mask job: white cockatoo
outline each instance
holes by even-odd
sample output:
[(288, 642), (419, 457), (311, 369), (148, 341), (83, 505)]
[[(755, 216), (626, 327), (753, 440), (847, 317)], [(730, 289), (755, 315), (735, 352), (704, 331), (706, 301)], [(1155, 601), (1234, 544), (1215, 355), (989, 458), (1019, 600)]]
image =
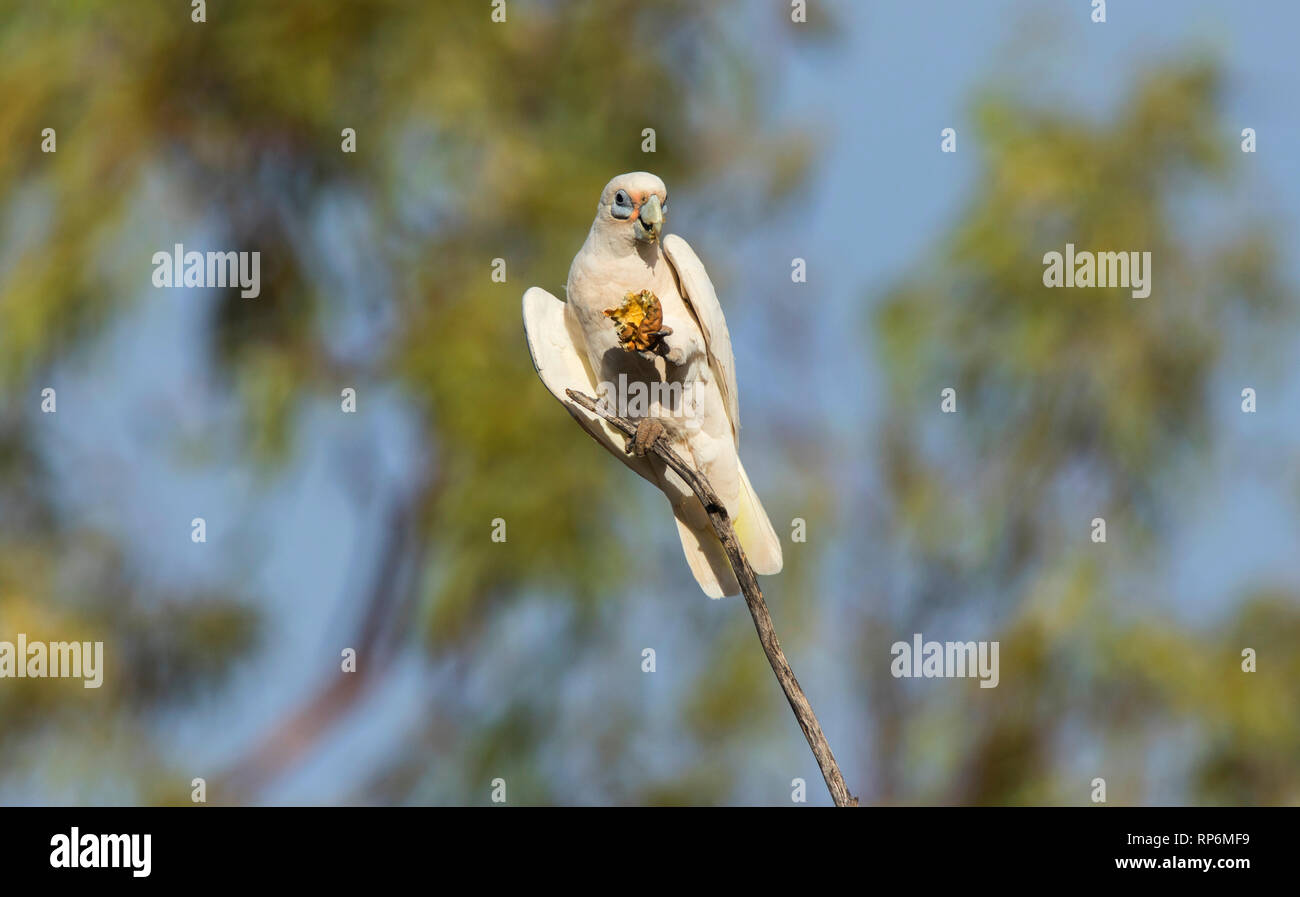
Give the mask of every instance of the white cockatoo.
[[(661, 438), (708, 479), (729, 513), (744, 551), (757, 574), (776, 574), (782, 567), (782, 547), (738, 456), (739, 419), (734, 355), (723, 312), (703, 264), (683, 238), (662, 232), (668, 203), (665, 185), (655, 174), (637, 172), (616, 176), (604, 188), (586, 241), (571, 264), (564, 302), (542, 288), (532, 287), (523, 296), (524, 324), (532, 360), (544, 384), (599, 443), (664, 492), (671, 504), (687, 562), (704, 592), (714, 599), (739, 593), (739, 585), (704, 508), (685, 481), (645, 448), (650, 439)], [(658, 299), (663, 318), (655, 351), (629, 351), (607, 311), (624, 304), (629, 295), (648, 290)], [(569, 402), (564, 390), (573, 389), (597, 397), (620, 416), (638, 419), (638, 438), (631, 444), (603, 419)]]

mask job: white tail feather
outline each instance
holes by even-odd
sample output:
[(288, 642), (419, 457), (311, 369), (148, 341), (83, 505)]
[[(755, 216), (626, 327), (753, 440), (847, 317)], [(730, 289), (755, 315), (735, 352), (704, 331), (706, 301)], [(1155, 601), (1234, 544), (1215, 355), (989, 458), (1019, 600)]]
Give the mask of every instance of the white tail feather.
[(737, 459), (741, 487), (737, 504), (734, 525), (738, 538), (755, 573), (762, 575), (773, 575), (779, 573), (784, 565), (781, 544), (763, 507), (741, 463)]
[[(687, 563), (703, 591), (711, 598), (740, 594), (740, 588), (722, 545), (715, 535), (702, 505), (693, 496), (674, 507), (674, 514)], [(739, 469), (741, 488), (737, 501), (733, 525), (750, 564), (758, 575), (769, 575), (779, 573), (783, 565), (781, 544), (741, 464)]]
[(692, 497), (673, 509), (686, 561), (699, 584), (708, 597), (715, 599), (740, 593), (740, 587), (721, 543), (714, 533), (704, 510), (698, 499)]

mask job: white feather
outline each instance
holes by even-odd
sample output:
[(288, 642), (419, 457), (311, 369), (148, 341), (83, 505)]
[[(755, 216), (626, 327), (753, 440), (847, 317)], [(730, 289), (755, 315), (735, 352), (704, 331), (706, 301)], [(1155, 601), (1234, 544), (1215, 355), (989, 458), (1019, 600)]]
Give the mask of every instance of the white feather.
[(659, 480), (647, 458), (624, 453), (625, 439), (621, 433), (601, 418), (571, 402), (565, 393), (565, 389), (575, 389), (597, 399), (597, 385), (586, 359), (586, 352), (575, 341), (566, 324), (563, 302), (543, 288), (532, 287), (524, 293), (522, 305), (525, 333), (534, 367), (547, 388), (594, 439), (643, 477), (659, 486)]
[(719, 382), (728, 411), (738, 447), (740, 427), (735, 359), (725, 318), (715, 290), (700, 259), (684, 239), (675, 234), (667, 234), (662, 241), (662, 248), (677, 277), (681, 293), (699, 324), (707, 346), (711, 366)]

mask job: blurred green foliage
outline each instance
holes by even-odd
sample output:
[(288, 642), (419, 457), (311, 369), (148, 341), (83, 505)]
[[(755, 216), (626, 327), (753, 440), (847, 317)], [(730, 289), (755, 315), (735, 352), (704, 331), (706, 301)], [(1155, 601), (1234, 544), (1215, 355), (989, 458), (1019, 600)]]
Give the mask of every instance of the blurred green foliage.
[[(242, 463), (270, 478), (299, 457), (295, 412), (348, 386), (394, 386), (419, 423), (432, 473), (412, 485), (416, 598), (394, 625), (416, 635), (438, 672), (423, 726), (356, 799), (482, 803), (487, 780), (509, 768), (512, 802), (718, 803), (735, 797), (754, 756), (808, 759), (740, 609), (714, 613), (698, 600), (668, 532), (661, 552), (628, 550), (662, 510), (660, 501), (584, 437), (536, 381), (522, 341), (518, 296), (533, 283), (559, 294), (605, 179), (646, 165), (640, 131), (658, 129), (653, 168), (677, 191), (708, 182), (740, 218), (792, 195), (816, 146), (804, 135), (776, 133), (763, 118), (772, 85), (733, 26), (737, 6), (688, 0), (510, 3), (510, 27), (492, 26), (485, 3), (236, 0), (209, 4), (207, 24), (192, 24), (186, 3), (0, 2), (0, 591), (0, 631), (106, 640), (121, 661), (100, 693), (31, 683), (0, 689), (0, 786), (36, 783), (36, 792), (76, 801), (185, 801), (189, 778), (149, 737), (158, 713), (217, 688), (261, 637), (255, 595), (161, 595), (125, 566), (116, 534), (86, 525), (58, 508), (34, 410), (42, 376), (58, 364), (88, 364), (88, 347), (147, 290), (150, 254), (201, 222), (228, 247), (262, 252), (262, 296), (223, 294), (195, 352), (210, 354), (240, 408)], [(1009, 96), (990, 97), (976, 110), (983, 156), (979, 190), (951, 233), (883, 303), (874, 319), (890, 400), (878, 445), (887, 567), (814, 591), (821, 548), (792, 553), (773, 610), (797, 670), (827, 608), (853, 607), (832, 629), (858, 634), (860, 666), (842, 671), (846, 701), (863, 714), (862, 744), (832, 740), (853, 788), (869, 801), (1084, 802), (1092, 774), (1108, 777), (1111, 802), (1140, 802), (1155, 748), (1187, 749), (1186, 798), (1210, 803), (1299, 801), (1297, 695), (1296, 596), (1261, 592), (1210, 632), (1172, 623), (1146, 600), (1141, 572), (1166, 535), (1172, 496), (1194, 488), (1211, 439), (1208, 389), (1231, 325), (1257, 336), (1281, 325), (1286, 304), (1268, 240), (1234, 228), (1205, 250), (1179, 232), (1171, 201), (1230, 176), (1214, 68), (1195, 64), (1154, 72), (1114, 123), (1098, 125)], [(888, 642), (965, 610), (988, 624), (1003, 648), (1000, 688), (939, 699), (888, 679)], [(1125, 291), (1043, 291), (1041, 254), (1071, 241), (1082, 247), (1151, 249), (1161, 299), (1131, 300)], [(609, 596), (662, 581), (657, 613), (682, 620), (670, 700), (656, 706), (627, 667), (629, 608)], [(810, 517), (845, 519), (817, 543), (857, 538), (855, 497), (820, 479), (825, 444), (790, 433), (783, 451)], [(364, 302), (330, 279), (328, 226), (343, 217), (365, 241)], [(335, 335), (358, 315), (380, 335), (364, 352), (340, 351)], [(957, 385), (963, 411), (952, 421), (924, 424), (940, 385)], [(1100, 556), (1076, 508), (1106, 516), (1112, 539)], [(542, 606), (542, 636), (520, 643), (516, 617)], [(1245, 644), (1269, 658), (1252, 677), (1236, 672)], [(509, 521), (509, 552), (486, 537), (494, 517)], [(647, 733), (651, 713), (676, 737), (667, 746)], [(58, 154), (40, 153), (40, 131), (57, 129)], [(358, 153), (339, 152), (343, 127), (356, 128)], [(508, 262), (506, 284), (488, 278), (496, 257)], [(872, 591), (876, 572), (888, 571), (895, 589)]]
[[(1155, 568), (1213, 453), (1212, 407), (1237, 398), (1215, 399), (1215, 365), (1233, 347), (1261, 359), (1294, 324), (1294, 299), (1278, 279), (1276, 253), (1263, 223), (1225, 227), (1207, 243), (1180, 226), (1178, 201), (1199, 190), (1224, 209), (1236, 147), (1217, 110), (1223, 79), (1214, 65), (1194, 60), (1150, 71), (1110, 121), (1100, 124), (1013, 95), (988, 95), (975, 109), (982, 168), (977, 192), (928, 261), (893, 290), (873, 316), (892, 400), (879, 441), (888, 506), (884, 525), (897, 535), (915, 582), (875, 608), (863, 652), (870, 659), (889, 649), (882, 633), (929, 631), (981, 601), (1002, 645), (1002, 684), (956, 703), (915, 695), (911, 701), (880, 701), (876, 749), (884, 760), (880, 789), (890, 799), (986, 803), (1087, 802), (1093, 775), (1107, 778), (1112, 804), (1168, 800), (1167, 783), (1150, 773), (1176, 756), (1185, 767), (1186, 800), (1229, 803), (1294, 803), (1300, 799), (1300, 720), (1287, 710), (1300, 704), (1296, 653), (1281, 634), (1295, 632), (1300, 616), (1295, 595), (1247, 594), (1232, 602), (1233, 613), (1206, 630), (1182, 624)], [(1156, 291), (1136, 300), (1127, 289), (1045, 289), (1043, 255), (1069, 243), (1081, 250), (1150, 250)], [(916, 409), (932, 407), (947, 385), (957, 388), (959, 413), (938, 421)], [(1241, 672), (1242, 648), (1268, 658), (1255, 673)], [(1093, 516), (1106, 518), (1106, 545), (1089, 541)], [(936, 732), (962, 734), (935, 747)]]
[[(639, 145), (646, 126), (660, 135), (652, 167), (679, 190), (706, 176), (743, 180), (745, 204), (764, 206), (793, 189), (810, 149), (804, 137), (757, 137), (762, 106), (752, 58), (727, 26), (728, 6), (681, 1), (510, 3), (508, 28), (492, 24), (489, 4), (291, 0), (273, 4), (252, 0), (208, 4), (206, 24), (191, 23), (189, 9), (170, 2), (5, 3), (0, 44), (0, 192), (6, 207), (0, 287), (0, 391), (19, 398), (4, 416), (5, 490), (22, 490), (21, 501), (6, 501), (0, 536), (0, 591), (6, 629), (39, 613), (72, 615), (60, 628), (98, 628), (134, 666), (79, 730), (131, 732), (129, 707), (178, 699), (195, 676), (214, 686), (224, 663), (253, 642), (256, 596), (172, 602), (133, 616), (129, 597), (138, 584), (71, 562), (94, 544), (112, 566), (112, 534), (84, 534), (52, 510), (34, 449), (30, 395), (37, 373), (80, 354), (149, 284), (138, 261), (171, 244), (182, 226), (209, 225), (227, 247), (261, 251), (263, 292), (256, 302), (224, 294), (204, 338), (241, 407), (246, 462), (272, 474), (295, 458), (295, 409), (314, 398), (336, 401), (340, 384), (394, 383), (420, 420), (435, 472), (412, 485), (420, 559), (415, 617), (434, 661), (459, 670), (482, 659), (494, 631), (526, 594), (564, 605), (566, 624), (520, 662), (531, 682), (553, 683), (616, 622), (597, 601), (651, 562), (626, 551), (608, 521), (629, 508), (627, 472), (603, 458), (538, 384), (522, 340), (518, 297), (531, 282), (561, 293), (569, 261), (585, 234), (599, 189), (611, 174), (648, 165)], [(553, 687), (508, 694), (499, 712), (471, 707), (446, 720), (455, 698), (441, 694), (439, 750), (466, 771), (447, 791), (419, 792), (458, 802), (482, 799), (475, 770), (533, 764), (538, 742), (555, 735)], [(367, 239), (367, 273), (376, 272), (362, 317), (387, 321), (378, 348), (360, 357), (338, 352), (330, 338), (355, 309), (325, 274), (328, 251), (317, 229), (342, 207)], [(0, 751), (70, 731), (51, 706), (29, 704), (6, 715)], [(137, 787), (154, 799), (184, 798), (184, 788), (158, 789), (160, 774), (141, 765)], [(534, 801), (563, 800), (540, 773), (530, 787), (520, 775), (515, 794)], [(488, 520), (509, 520), (509, 552), (487, 539)], [(58, 130), (58, 154), (42, 154), (36, 136), (47, 126)], [(136, 745), (99, 761), (136, 766)], [(488, 278), (496, 257), (509, 260), (507, 284)], [(357, 131), (357, 153), (339, 151), (345, 126)], [(762, 656), (755, 652), (745, 676), (762, 684)], [(721, 777), (696, 799), (720, 799), (727, 786)], [(389, 783), (419, 775), (398, 769), (380, 778)]]

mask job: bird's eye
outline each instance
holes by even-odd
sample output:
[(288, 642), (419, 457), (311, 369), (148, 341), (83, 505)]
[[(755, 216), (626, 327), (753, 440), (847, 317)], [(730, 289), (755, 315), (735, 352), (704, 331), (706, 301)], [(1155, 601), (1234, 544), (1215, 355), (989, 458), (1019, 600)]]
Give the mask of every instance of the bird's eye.
[(611, 214), (615, 219), (625, 220), (630, 218), (633, 212), (631, 201), (625, 190), (618, 190), (615, 196), (611, 208)]

